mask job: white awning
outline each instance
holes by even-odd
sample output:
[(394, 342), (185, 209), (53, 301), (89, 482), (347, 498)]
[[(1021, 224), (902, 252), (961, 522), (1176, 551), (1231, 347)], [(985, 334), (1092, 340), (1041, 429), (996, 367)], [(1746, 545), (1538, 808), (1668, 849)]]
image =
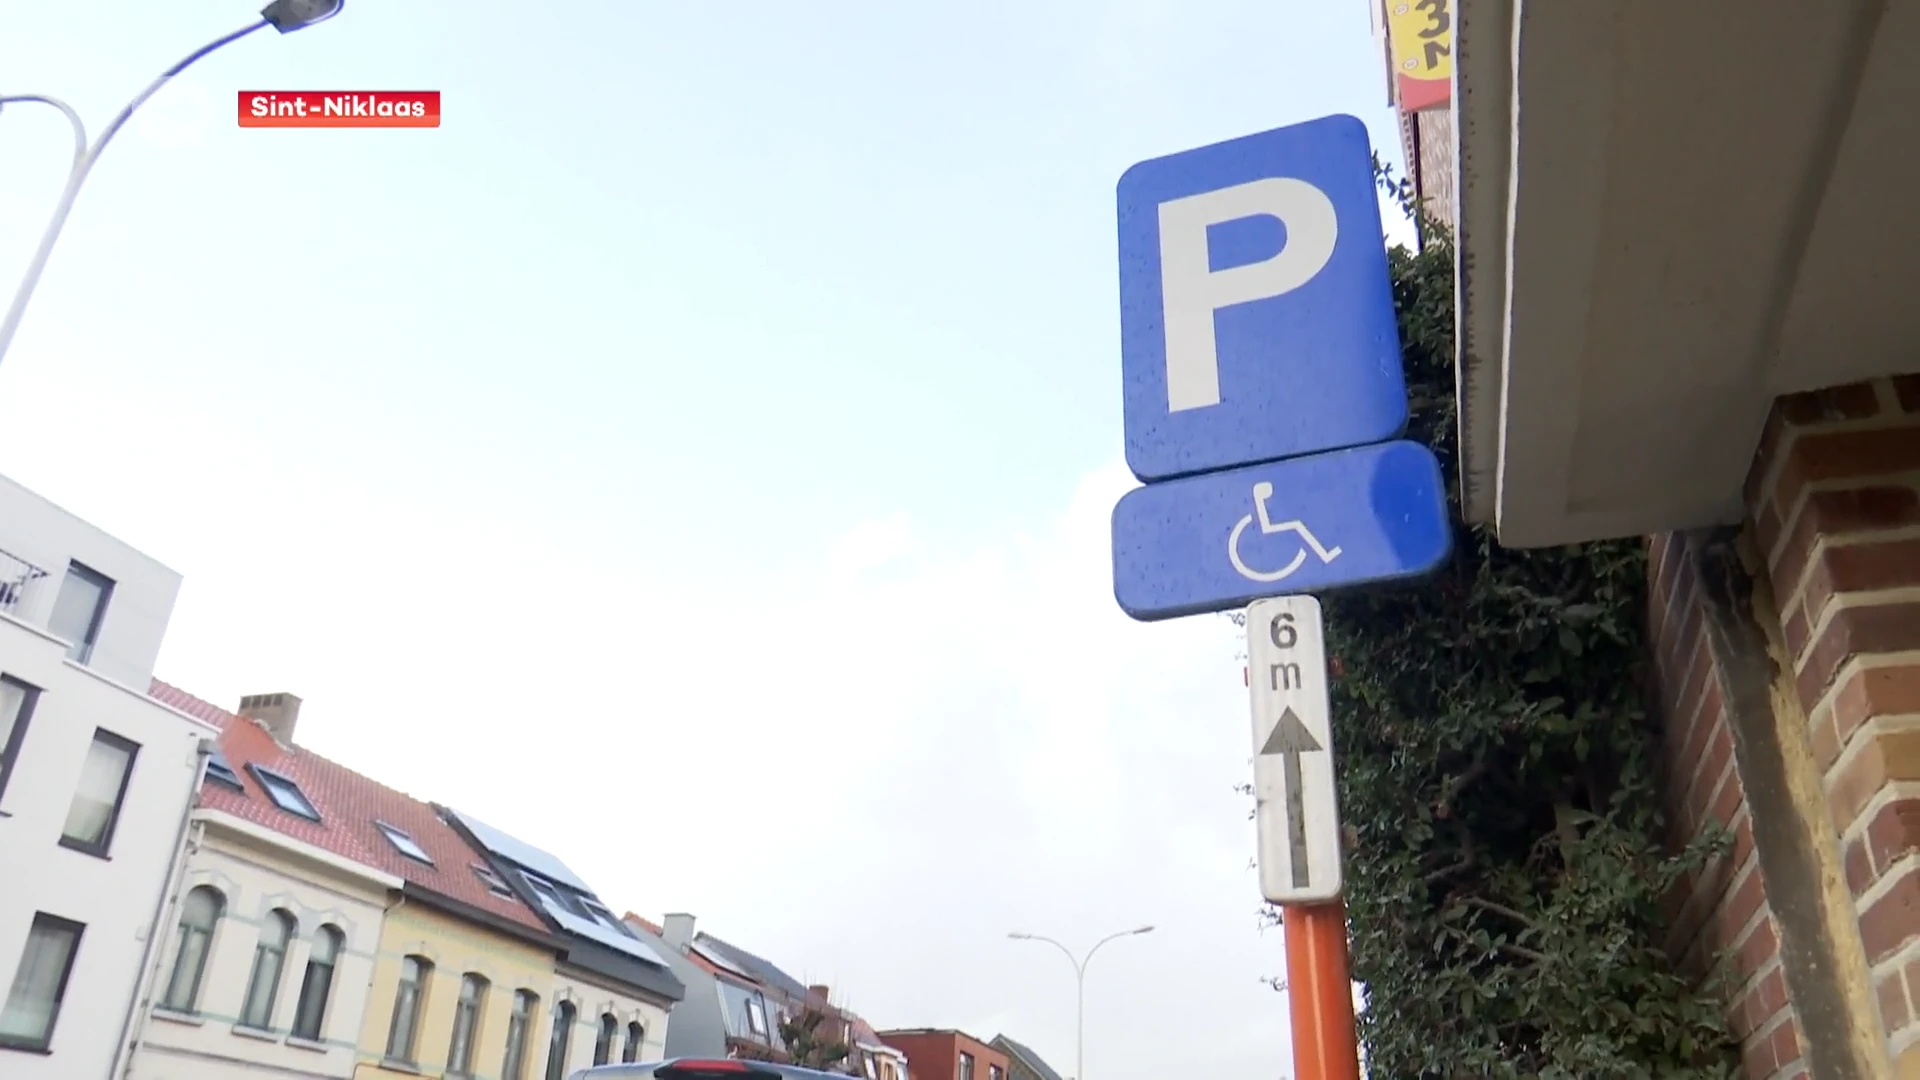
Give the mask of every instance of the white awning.
[(1503, 544), (1524, 548), (1730, 522), (1743, 516), (1742, 487), (1771, 402), (1777, 395), (1920, 369), (1920, 118), (1920, 0), (1779, 0), (1656, 2), (1459, 0), (1457, 70), (1462, 468), (1469, 520), (1496, 523)]

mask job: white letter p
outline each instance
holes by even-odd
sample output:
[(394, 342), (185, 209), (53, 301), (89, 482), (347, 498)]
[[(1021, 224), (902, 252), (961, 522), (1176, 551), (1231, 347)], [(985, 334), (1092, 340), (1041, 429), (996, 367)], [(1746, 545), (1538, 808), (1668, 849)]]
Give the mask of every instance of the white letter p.
[[(1158, 207), (1167, 392), (1170, 413), (1216, 405), (1221, 401), (1213, 314), (1222, 307), (1283, 295), (1306, 284), (1327, 264), (1336, 246), (1337, 217), (1330, 199), (1316, 186), (1296, 178), (1269, 178), (1165, 202)], [(1282, 249), (1263, 261), (1211, 271), (1207, 232), (1210, 226), (1254, 216), (1279, 218), (1287, 233)]]

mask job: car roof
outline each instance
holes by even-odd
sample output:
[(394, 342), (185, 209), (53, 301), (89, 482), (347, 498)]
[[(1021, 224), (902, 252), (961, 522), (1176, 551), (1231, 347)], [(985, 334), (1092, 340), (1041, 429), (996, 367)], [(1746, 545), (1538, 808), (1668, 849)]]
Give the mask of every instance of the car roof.
[[(640, 1078), (653, 1076), (657, 1070), (685, 1061), (703, 1061), (716, 1059), (695, 1056), (682, 1057), (650, 1062), (611, 1064), (590, 1067), (570, 1074), (569, 1080), (615, 1080), (623, 1077)], [(793, 1080), (852, 1080), (846, 1074), (829, 1072), (810, 1068), (767, 1061), (741, 1060), (737, 1063), (756, 1073), (774, 1073)]]

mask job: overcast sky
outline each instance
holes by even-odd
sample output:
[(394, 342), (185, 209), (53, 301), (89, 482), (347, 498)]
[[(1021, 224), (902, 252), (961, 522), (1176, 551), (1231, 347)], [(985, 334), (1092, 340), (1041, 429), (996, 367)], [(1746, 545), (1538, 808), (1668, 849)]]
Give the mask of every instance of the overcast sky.
[[(704, 928), (822, 983), (878, 1026), (958, 1026), (985, 1039), (1002, 1030), (1073, 1071), (1073, 977), (1065, 958), (1008, 930), (1050, 934), (1079, 950), (1113, 929), (1159, 927), (1103, 950), (1088, 979), (1087, 1073), (1096, 1080), (1274, 1080), (1288, 1069), (1279, 935), (1260, 933), (1245, 800), (1249, 722), (1231, 626), (1216, 617), (1143, 627), (1122, 617), (1110, 595), (1106, 516), (1122, 491), (1113, 185), (1133, 161), (1339, 111), (1362, 116), (1388, 159), (1400, 157), (1364, 0), (984, 0), (963, 4), (627, 2), (429, 4), (352, 0), (339, 19), (288, 38), (255, 35), (212, 57), (159, 95), (106, 155), (84, 194), (0, 378), (0, 469), (187, 575), (158, 674), (230, 708), (243, 693), (291, 691), (306, 698), (299, 741), (395, 786), (466, 809), (562, 856), (620, 909), (693, 912)], [(98, 127), (153, 74), (202, 42), (244, 23), (261, 0), (0, 0), (0, 68), (7, 90), (63, 95)], [(441, 89), (446, 126), (426, 131), (238, 130), (236, 90)], [(0, 116), (0, 283), (10, 290), (59, 188), (69, 135), (55, 112), (20, 108)]]

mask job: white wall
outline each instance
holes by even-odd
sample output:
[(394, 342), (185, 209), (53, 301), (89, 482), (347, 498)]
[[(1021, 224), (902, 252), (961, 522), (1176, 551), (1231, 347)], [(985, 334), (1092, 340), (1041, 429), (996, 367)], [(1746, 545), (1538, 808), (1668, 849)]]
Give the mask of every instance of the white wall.
[[(64, 659), (65, 643), (0, 616), (0, 672), (40, 688), (15, 765), (0, 796), (0, 994), (12, 983), (36, 911), (86, 924), (54, 1033), (50, 1056), (0, 1048), (0, 1076), (10, 1080), (89, 1080), (107, 1075), (142, 971), (143, 947), (170, 879), (182, 825), (198, 780), (199, 742), (216, 734), (212, 728)], [(59, 842), (78, 778), (97, 726), (139, 745), (106, 859), (60, 846)]]
[[(217, 888), (226, 900), (192, 1014), (155, 1008), (133, 1059), (132, 1080), (242, 1080), (270, 1075), (342, 1078), (352, 1076), (389, 890), (400, 887), (397, 877), (354, 864), (219, 812), (200, 811), (196, 826), (205, 829), (189, 858), (180, 896), (200, 884)], [(299, 928), (286, 957), (274, 1008), (271, 1035), (237, 1028), (261, 926), (276, 907), (290, 912)], [(331, 924), (345, 936), (319, 1038), (311, 1041), (290, 1036), (311, 947), (319, 927)], [(153, 998), (158, 1003), (172, 973), (178, 941), (176, 914), (163, 931), (164, 948)]]
[[(667, 1010), (656, 1003), (607, 989), (564, 968), (556, 970), (547, 1009), (560, 1000), (572, 1001), (577, 1011), (575, 1028), (568, 1055), (567, 1071), (589, 1067), (592, 1063), (600, 1016), (611, 1011), (618, 1020), (619, 1027), (610, 1058), (611, 1062), (619, 1062), (624, 1049), (627, 1023), (638, 1019), (645, 1029), (645, 1040), (637, 1059), (641, 1061), (657, 1061), (664, 1057), (668, 1018)], [(541, 1063), (546, 1061), (545, 1046), (535, 1060)]]
[(13, 558), (0, 557), (0, 582), (19, 572), (15, 560), (22, 560), (48, 573), (26, 590), (23, 601), (10, 613), (15, 619), (44, 629), (70, 562), (77, 560), (116, 583), (89, 663), (98, 673), (143, 693), (147, 690), (181, 583), (181, 575), (6, 478), (0, 476), (0, 550)]

